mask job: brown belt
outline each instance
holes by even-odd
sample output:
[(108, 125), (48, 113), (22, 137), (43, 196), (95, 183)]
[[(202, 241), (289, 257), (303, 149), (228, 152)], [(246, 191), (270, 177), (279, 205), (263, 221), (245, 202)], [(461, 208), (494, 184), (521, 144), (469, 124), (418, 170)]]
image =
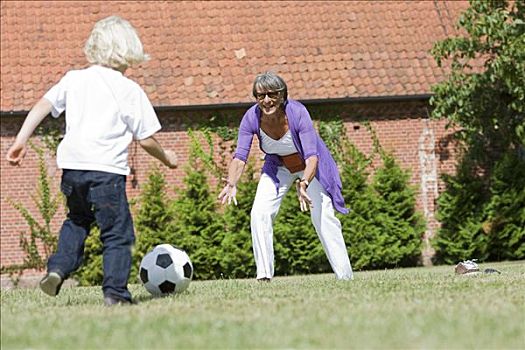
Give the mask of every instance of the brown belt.
[(304, 170), (305, 168), (305, 163), (301, 156), (300, 157), (299, 153), (296, 153), (285, 156), (279, 156), (280, 159), (283, 165), (292, 173), (293, 173)]

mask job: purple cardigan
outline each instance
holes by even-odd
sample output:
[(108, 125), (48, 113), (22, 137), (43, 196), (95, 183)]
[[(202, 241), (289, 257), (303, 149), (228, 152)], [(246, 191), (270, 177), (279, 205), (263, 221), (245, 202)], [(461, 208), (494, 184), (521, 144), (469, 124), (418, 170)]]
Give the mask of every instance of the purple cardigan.
[[(342, 185), (337, 166), (328, 149), (315, 130), (309, 113), (304, 105), (297, 101), (288, 99), (285, 108), (289, 126), (294, 144), (302, 158), (306, 159), (314, 155), (318, 157), (318, 166), (315, 176), (331, 197), (334, 208), (340, 213), (347, 214), (348, 210), (345, 206), (343, 197), (341, 191)], [(234, 158), (247, 162), (254, 134), (258, 136), (260, 149), (260, 126), (261, 110), (256, 104), (247, 111), (243, 117), (239, 128), (236, 152)], [(277, 176), (278, 166), (282, 165), (278, 156), (273, 154), (266, 154), (262, 172), (268, 175), (274, 181), (277, 190), (279, 183)]]

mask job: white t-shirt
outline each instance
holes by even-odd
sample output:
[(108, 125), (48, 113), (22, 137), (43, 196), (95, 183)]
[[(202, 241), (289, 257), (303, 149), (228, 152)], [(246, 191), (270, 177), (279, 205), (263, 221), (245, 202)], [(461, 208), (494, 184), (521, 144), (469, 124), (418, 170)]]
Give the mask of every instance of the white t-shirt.
[(296, 153), (298, 153), (293, 141), (290, 129), (278, 140), (276, 140), (267, 135), (262, 129), (260, 129), (261, 139), (261, 147), (265, 153), (276, 154), (280, 156), (284, 156)]
[(66, 109), (66, 130), (64, 138), (57, 149), (57, 162), (59, 169), (94, 170), (126, 175), (130, 173), (128, 162), (128, 147), (133, 139), (139, 140), (148, 138), (161, 129), (157, 116), (146, 94), (138, 84), (124, 76), (118, 71), (104, 67), (95, 65), (85, 69), (70, 71), (43, 96), (53, 105), (52, 115), (56, 118)]

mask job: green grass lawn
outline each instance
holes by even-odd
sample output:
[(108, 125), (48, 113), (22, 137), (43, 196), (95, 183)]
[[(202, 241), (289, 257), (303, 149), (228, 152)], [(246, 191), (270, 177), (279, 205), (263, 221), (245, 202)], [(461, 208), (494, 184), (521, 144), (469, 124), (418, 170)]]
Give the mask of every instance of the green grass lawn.
[(181, 295), (152, 299), (141, 285), (132, 285), (131, 290), (139, 304), (105, 308), (99, 287), (65, 287), (57, 298), (52, 298), (35, 289), (3, 290), (1, 296), (1, 346), (3, 350), (20, 348), (79, 349), (129, 349), (246, 348), (402, 349), (525, 349), (525, 262), (480, 264), (481, 268), (494, 267), (501, 271), (502, 275), (455, 276), (453, 266), (357, 272), (353, 282), (337, 282), (332, 275), (314, 275), (275, 278), (271, 283), (261, 283), (251, 280), (193, 281), (187, 291)]

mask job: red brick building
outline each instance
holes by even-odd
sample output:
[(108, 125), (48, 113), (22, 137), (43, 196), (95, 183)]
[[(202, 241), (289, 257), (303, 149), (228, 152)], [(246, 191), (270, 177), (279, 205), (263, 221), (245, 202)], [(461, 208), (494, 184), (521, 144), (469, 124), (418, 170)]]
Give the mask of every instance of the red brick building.
[[(350, 139), (364, 152), (372, 150), (370, 135), (358, 122), (365, 119), (370, 121), (385, 148), (393, 152), (403, 167), (411, 170), (413, 183), (419, 187), (418, 206), (429, 222), (425, 240), (434, 234), (437, 223), (434, 218), (435, 200), (440, 190), (439, 175), (453, 170), (454, 163), (447, 148), (444, 122), (429, 119), (429, 99), (432, 85), (444, 78), (444, 71), (438, 67), (429, 52), (434, 42), (458, 33), (454, 26), (460, 13), (469, 5), (465, 1), (430, 1), (289, 1), (223, 1), (217, 2), (127, 1), (1, 1), (1, 161), (1, 266), (21, 262), (18, 234), (28, 227), (7, 199), (15, 199), (37, 212), (31, 200), (38, 174), (36, 153), (30, 151), (21, 167), (11, 167), (5, 160), (5, 155), (31, 106), (69, 70), (88, 66), (81, 49), (95, 22), (109, 15), (118, 15), (130, 21), (137, 29), (151, 60), (130, 70), (127, 75), (142, 86), (157, 109), (163, 129), (159, 138), (162, 144), (177, 151), (182, 165), (187, 159), (188, 147), (187, 126), (196, 119), (225, 114), (240, 119), (248, 106), (252, 104), (251, 85), (256, 74), (269, 70), (277, 72), (288, 82), (290, 98), (300, 100), (311, 109), (313, 118), (322, 121), (327, 110), (334, 111), (343, 119)], [(131, 198), (137, 195), (153, 160), (134, 147), (131, 152), (137, 186), (128, 181), (128, 193)], [(173, 171), (165, 170), (170, 184), (179, 185), (184, 173), (181, 167)], [(53, 158), (49, 157), (48, 166), (56, 190), (60, 177)], [(57, 229), (65, 216), (61, 210), (54, 225)]]

